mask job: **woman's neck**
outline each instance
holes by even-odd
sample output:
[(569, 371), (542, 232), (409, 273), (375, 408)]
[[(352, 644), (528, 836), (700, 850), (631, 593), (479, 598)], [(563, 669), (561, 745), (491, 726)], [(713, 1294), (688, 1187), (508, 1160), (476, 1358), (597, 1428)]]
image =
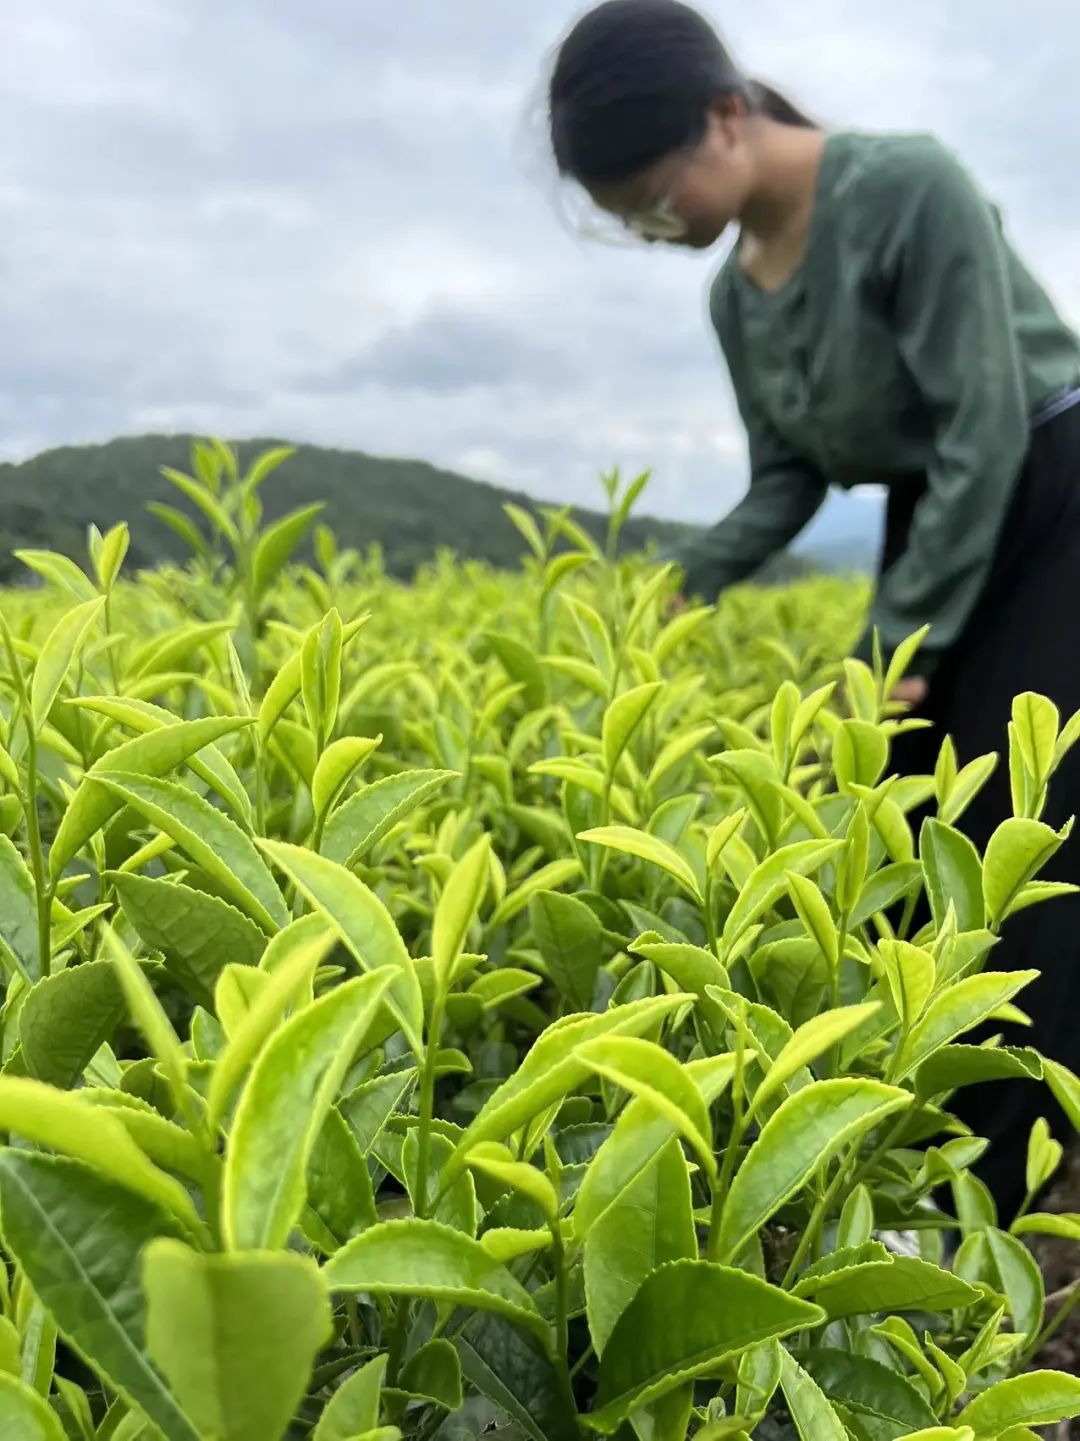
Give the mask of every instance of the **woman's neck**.
[(744, 270), (752, 280), (766, 290), (780, 289), (798, 268), (804, 252), (815, 205), (819, 173), (826, 140), (825, 132), (766, 122), (758, 139), (757, 179), (740, 218), (739, 255)]

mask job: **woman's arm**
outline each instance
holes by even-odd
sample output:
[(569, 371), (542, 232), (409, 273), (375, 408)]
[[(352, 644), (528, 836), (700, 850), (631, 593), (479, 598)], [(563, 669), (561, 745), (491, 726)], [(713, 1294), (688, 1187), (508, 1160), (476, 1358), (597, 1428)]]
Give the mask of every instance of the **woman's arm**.
[(750, 435), (751, 483), (745, 496), (724, 519), (683, 547), (680, 556), (684, 569), (683, 594), (713, 601), (723, 589), (749, 576), (793, 539), (819, 510), (827, 491), (826, 483), (811, 468), (786, 451), (770, 433), (756, 424)]
[(827, 493), (827, 482), (782, 439), (756, 402), (745, 352), (735, 292), (726, 266), (718, 275), (710, 300), (711, 318), (728, 367), (740, 415), (747, 432), (751, 480), (747, 493), (726, 517), (682, 548), (680, 556), (685, 572), (683, 593), (713, 601), (724, 588), (748, 577), (793, 540), (819, 509)]
[(883, 271), (892, 288), (893, 318), (902, 355), (935, 421), (935, 440), (926, 493), (916, 506), (906, 549), (881, 579), (860, 653), (868, 659), (875, 627), (887, 652), (925, 624), (932, 627), (920, 657), (922, 671), (931, 673), (936, 657), (958, 639), (982, 590), (1029, 440), (1029, 420), (1022, 369), (1014, 331), (1006, 256), (996, 214), (960, 164), (935, 141), (913, 143), (908, 161), (895, 181), (903, 188), (896, 205), (881, 207), (893, 219)]

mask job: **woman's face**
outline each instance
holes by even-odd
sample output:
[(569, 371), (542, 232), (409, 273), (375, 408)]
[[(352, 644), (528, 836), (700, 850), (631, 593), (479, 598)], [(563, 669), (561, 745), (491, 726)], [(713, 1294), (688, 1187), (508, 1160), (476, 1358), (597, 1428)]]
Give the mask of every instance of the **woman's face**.
[(752, 169), (745, 139), (746, 119), (740, 102), (722, 101), (710, 109), (705, 137), (693, 150), (666, 155), (629, 181), (595, 187), (590, 191), (594, 203), (620, 221), (628, 233), (646, 241), (703, 250), (712, 246), (743, 211), (750, 188)]

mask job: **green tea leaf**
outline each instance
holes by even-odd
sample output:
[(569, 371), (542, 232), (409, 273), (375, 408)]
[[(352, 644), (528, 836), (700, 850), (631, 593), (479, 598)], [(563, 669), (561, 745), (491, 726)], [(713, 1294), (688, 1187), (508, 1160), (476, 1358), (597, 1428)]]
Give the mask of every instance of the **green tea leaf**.
[(51, 848), (49, 858), (52, 877), (58, 878), (83, 845), (113, 816), (122, 803), (114, 792), (99, 783), (98, 777), (104, 772), (145, 777), (160, 777), (187, 761), (198, 752), (223, 737), (250, 724), (249, 717), (221, 716), (177, 722), (138, 736), (110, 750), (86, 773), (64, 815)]
[(451, 871), (435, 911), (432, 935), (433, 964), (437, 991), (445, 993), (450, 985), (454, 969), (488, 886), (490, 871), (490, 839), (484, 835)]
[(561, 994), (573, 1010), (584, 1011), (591, 1006), (601, 959), (602, 927), (596, 915), (581, 900), (550, 891), (542, 891), (533, 896), (529, 905), (529, 914), (537, 944), (549, 974)]
[(41, 977), (41, 960), (37, 927), (37, 900), (33, 878), (25, 862), (8, 836), (0, 834), (0, 941), (10, 954), (18, 971), (25, 981), (32, 983)]
[(355, 772), (378, 746), (379, 740), (352, 736), (348, 736), (335, 741), (324, 751), (315, 768), (312, 784), (312, 804), (316, 815), (320, 817), (327, 815), (337, 801), (342, 791)]
[(770, 1066), (754, 1097), (753, 1110), (760, 1111), (768, 1100), (786, 1086), (788, 1082), (802, 1070), (810, 1065), (880, 1010), (880, 1002), (871, 1002), (862, 1005), (842, 1007), (813, 1018), (798, 1029)]
[(70, 967), (42, 979), (27, 993), (19, 1012), (19, 1039), (29, 1076), (63, 1089), (71, 1088), (126, 1014), (125, 999), (113, 965), (105, 960)]
[[(620, 1115), (611, 1134), (600, 1147), (587, 1171), (575, 1201), (574, 1217), (576, 1234), (586, 1240), (592, 1228), (601, 1222), (652, 1165), (659, 1154), (679, 1132), (668, 1114), (656, 1110), (646, 1095), (635, 1097)], [(710, 1107), (722, 1094), (734, 1075), (735, 1057), (727, 1055), (690, 1062), (683, 1068), (698, 1090), (705, 1105)]]
[(389, 971), (391, 984), (387, 1002), (415, 1053), (420, 1054), (423, 1017), (423, 1001), (415, 966), (386, 907), (368, 887), (344, 867), (300, 847), (263, 840), (262, 849), (318, 911), (325, 916), (359, 965), (367, 972)]
[(959, 1424), (970, 1426), (975, 1432), (977, 1441), (993, 1441), (1010, 1427), (1050, 1425), (1080, 1415), (1080, 1378), (1048, 1370), (1037, 1371), (998, 1382), (977, 1396), (958, 1417)]
[(932, 817), (924, 822), (920, 839), (920, 857), (935, 924), (939, 930), (943, 927), (950, 904), (955, 907), (958, 929), (962, 931), (978, 930), (984, 922), (983, 879), (982, 866), (977, 850), (969, 839), (957, 830)]
[(277, 936), (278, 958), (273, 972), (252, 972), (266, 981), (238, 1025), (230, 1033), (227, 1044), (215, 1064), (207, 1097), (208, 1123), (213, 1130), (220, 1125), (247, 1070), (282, 1019), (288, 1007), (306, 995), (310, 1001), (312, 976), (329, 948), (332, 933), (320, 916), (308, 916), (296, 922)]
[(223, 1178), (222, 1225), (228, 1246), (235, 1250), (270, 1249), (284, 1245), (304, 1202), (305, 1175), (312, 1147), (362, 1037), (374, 1018), (392, 976), (378, 972), (344, 983), (300, 1012), (278, 1030), (257, 1059), (238, 1102)]
[(720, 1235), (720, 1254), (726, 1258), (737, 1256), (748, 1239), (840, 1149), (889, 1115), (911, 1103), (910, 1093), (870, 1080), (843, 1078), (812, 1083), (788, 1098), (763, 1127), (734, 1178), (724, 1206)]
[(991, 837), (987, 846), (983, 867), (983, 883), (987, 917), (991, 925), (999, 925), (1008, 915), (1020, 893), (1061, 846), (1064, 836), (1041, 822), (1020, 818), (1010, 818), (1002, 823)]
[(702, 903), (701, 891), (693, 869), (674, 847), (652, 835), (626, 826), (606, 826), (583, 832), (578, 839), (636, 857), (657, 866), (673, 878), (698, 904)]
[(429, 1342), (418, 1350), (403, 1369), (399, 1387), (412, 1397), (424, 1400), (450, 1411), (460, 1408), (463, 1400), (461, 1364), (457, 1352), (449, 1341), (440, 1338)]
[(388, 1360), (387, 1356), (378, 1356), (354, 1372), (334, 1393), (323, 1412), (313, 1434), (313, 1441), (355, 1441), (356, 1437), (365, 1435), (378, 1425), (381, 1390)]
[(692, 1148), (707, 1174), (714, 1175), (716, 1170), (712, 1144), (712, 1129), (708, 1111), (700, 1092), (678, 1061), (660, 1046), (639, 1038), (623, 1036), (606, 1036), (578, 1045), (576, 1055), (610, 1083), (628, 1090), (632, 1095), (644, 1098), (652, 1109), (662, 1115)]
[(706, 1262), (689, 1260), (671, 1263), (651, 1272), (615, 1325), (600, 1365), (600, 1384), (588, 1425), (604, 1434), (612, 1434), (627, 1417), (693, 1377), (712, 1370), (721, 1358), (733, 1357), (773, 1337), (780, 1338), (821, 1322), (821, 1311), (744, 1272)]
[(920, 1391), (900, 1373), (872, 1359), (835, 1349), (816, 1349), (800, 1354), (800, 1362), (823, 1392), (830, 1400), (869, 1422), (886, 1423), (890, 1428), (889, 1434), (933, 1427), (937, 1419)]
[(252, 582), (256, 598), (264, 596), (287, 564), (316, 517), (325, 507), (325, 503), (319, 502), (291, 512), (269, 526), (261, 534), (255, 549), (252, 565)]
[(105, 604), (104, 597), (95, 597), (66, 613), (58, 622), (44, 643), (34, 669), (31, 688), (31, 718), (35, 731), (41, 731), (68, 675), (86, 642), (91, 628), (100, 616)]
[(256, 966), (266, 944), (266, 935), (253, 921), (227, 902), (205, 892), (165, 880), (113, 872), (109, 877), (117, 892), (125, 914), (148, 949), (161, 952), (170, 971), (196, 1002), (210, 1008), (217, 978), (228, 963)]
[(826, 1310), (830, 1321), (857, 1315), (911, 1311), (928, 1312), (949, 1311), (978, 1303), (980, 1292), (964, 1280), (925, 1261), (913, 1257), (897, 1256), (891, 1260), (845, 1267), (817, 1278), (805, 1278), (796, 1285), (795, 1294), (814, 1300)]
[(61, 1091), (34, 1080), (5, 1075), (0, 1076), (0, 1130), (11, 1132), (95, 1168), (101, 1175), (172, 1214), (198, 1236), (204, 1227), (184, 1187), (149, 1163), (120, 1122), (112, 1115), (86, 1102), (77, 1093)]
[(802, 1441), (848, 1441), (848, 1433), (829, 1401), (813, 1379), (798, 1364), (786, 1349), (781, 1349), (781, 1386), (794, 1423)]
[(682, 995), (646, 999), (619, 1006), (601, 1015), (569, 1016), (548, 1027), (513, 1074), (488, 1099), (457, 1144), (447, 1179), (463, 1167), (470, 1147), (486, 1140), (504, 1140), (522, 1125), (582, 1084), (589, 1076), (589, 1067), (575, 1052), (581, 1043), (607, 1035), (641, 1035), (659, 1027), (666, 1016), (690, 999)]
[(66, 1441), (65, 1432), (56, 1413), (39, 1394), (12, 1375), (0, 1373), (0, 1435), (19, 1441)]
[(546, 1343), (549, 1330), (529, 1294), (505, 1267), (493, 1260), (478, 1242), (436, 1221), (412, 1219), (381, 1223), (358, 1236), (329, 1260), (323, 1271), (331, 1290), (364, 1292), (374, 1295), (415, 1296), (492, 1311), (529, 1329)]
[(654, 682), (634, 688), (617, 697), (605, 711), (602, 724), (602, 744), (605, 769), (609, 775), (613, 775), (620, 759), (641, 723), (663, 688), (663, 682)]
[(331, 1312), (325, 1285), (313, 1260), (294, 1254), (201, 1255), (173, 1239), (152, 1240), (143, 1255), (142, 1277), (147, 1303), (147, 1341), (149, 1352), (201, 1434), (227, 1441), (266, 1441), (283, 1436), (307, 1388), (315, 1356), (331, 1335)]
[(1038, 971), (1018, 971), (1014, 972), (983, 972), (955, 983), (937, 995), (910, 1034), (900, 1058), (901, 1066), (897, 1079), (902, 1079), (920, 1066), (939, 1049), (985, 1020), (1039, 975)]
[(212, 804), (182, 784), (103, 770), (98, 777), (100, 784), (174, 840), (217, 883), (227, 896), (269, 934), (289, 923), (289, 915), (281, 893), (250, 838), (239, 827)]
[(743, 887), (725, 922), (723, 934), (723, 949), (728, 955), (750, 926), (779, 899), (786, 889), (790, 875), (808, 875), (834, 856), (843, 847), (841, 842), (811, 840), (785, 846), (774, 852), (757, 866)]
[(599, 1222), (591, 1227), (585, 1239), (584, 1271), (587, 1314), (592, 1341), (598, 1355), (602, 1356), (614, 1327), (648, 1275), (667, 1262), (698, 1257), (689, 1174), (679, 1141), (673, 1135), (608, 1209)]
[(136, 1402), (171, 1441), (201, 1441), (197, 1433), (147, 1356), (145, 1336), (145, 1305), (140, 1285), (140, 1255), (144, 1246), (158, 1236), (180, 1237), (176, 1225), (165, 1212), (77, 1162), (7, 1149), (0, 1151), (0, 1204), (5, 1244), (56, 1321), (63, 1335), (122, 1395)]

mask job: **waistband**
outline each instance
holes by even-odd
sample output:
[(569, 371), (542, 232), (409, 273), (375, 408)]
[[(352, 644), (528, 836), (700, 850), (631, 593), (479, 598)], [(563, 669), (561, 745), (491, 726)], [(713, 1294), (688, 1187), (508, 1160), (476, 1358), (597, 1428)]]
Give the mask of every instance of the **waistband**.
[(1063, 391), (1044, 403), (1033, 415), (1031, 421), (1032, 428), (1036, 428), (1060, 415), (1080, 403), (1080, 385)]

